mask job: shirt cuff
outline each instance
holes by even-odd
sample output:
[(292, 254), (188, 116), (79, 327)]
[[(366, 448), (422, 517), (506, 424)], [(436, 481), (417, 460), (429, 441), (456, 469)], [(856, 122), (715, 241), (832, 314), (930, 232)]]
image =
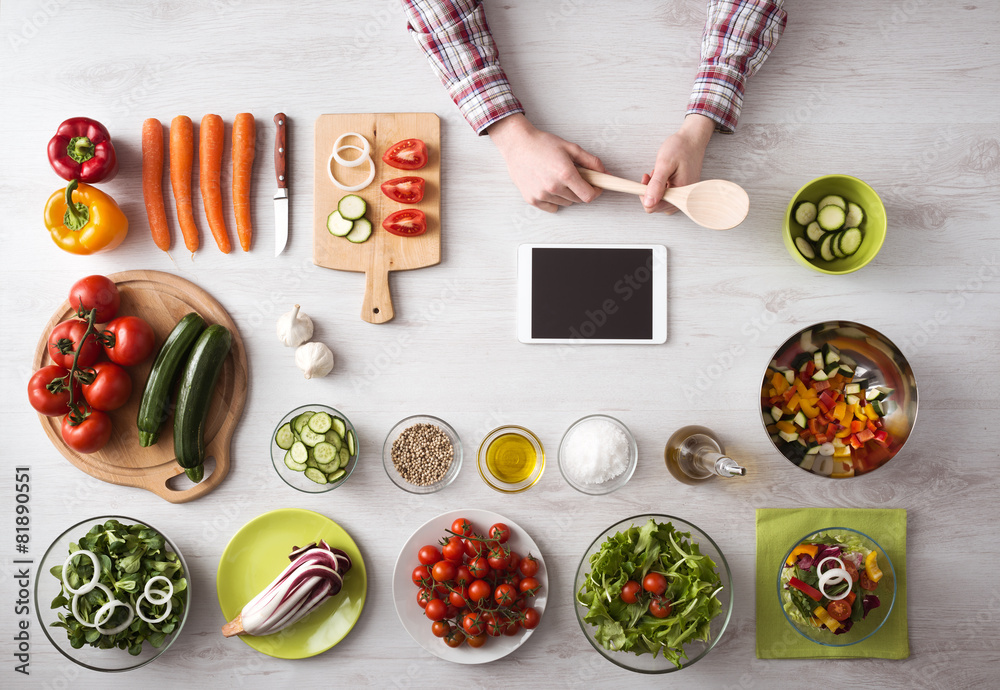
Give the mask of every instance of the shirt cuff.
[(467, 121), (479, 135), (483, 135), (490, 125), (512, 114), (525, 112), (522, 105), (514, 95), (512, 89), (502, 68), (498, 66), (491, 66), (473, 73), (458, 81), (449, 88), (450, 95)]
[(746, 80), (737, 71), (721, 65), (705, 65), (697, 74), (686, 114), (700, 114), (710, 118), (716, 123), (716, 131), (727, 134), (734, 133), (742, 107)]

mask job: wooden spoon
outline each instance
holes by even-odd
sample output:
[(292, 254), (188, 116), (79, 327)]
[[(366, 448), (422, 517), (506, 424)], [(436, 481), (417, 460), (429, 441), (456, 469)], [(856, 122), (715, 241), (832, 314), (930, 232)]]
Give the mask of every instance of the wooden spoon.
[[(710, 229), (726, 230), (736, 227), (746, 218), (749, 208), (749, 198), (745, 190), (735, 183), (726, 180), (714, 179), (699, 182), (685, 186), (666, 189), (663, 199), (675, 206), (697, 224)], [(628, 193), (642, 196), (646, 194), (647, 185), (606, 174), (578, 167), (581, 176), (591, 185), (605, 190)]]

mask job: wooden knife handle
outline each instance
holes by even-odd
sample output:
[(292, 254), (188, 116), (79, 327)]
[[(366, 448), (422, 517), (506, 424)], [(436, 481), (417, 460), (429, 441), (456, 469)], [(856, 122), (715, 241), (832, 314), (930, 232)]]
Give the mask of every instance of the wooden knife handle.
[(287, 118), (284, 113), (279, 113), (274, 116), (274, 122), (277, 127), (276, 131), (274, 153), (274, 162), (277, 185), (279, 189), (288, 187), (286, 171), (286, 130)]

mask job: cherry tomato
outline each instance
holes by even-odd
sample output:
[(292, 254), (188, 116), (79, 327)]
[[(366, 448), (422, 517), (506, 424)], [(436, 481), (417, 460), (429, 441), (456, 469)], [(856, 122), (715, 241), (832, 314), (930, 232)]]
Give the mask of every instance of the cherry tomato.
[(452, 627), (448, 634), (443, 637), (444, 641), (447, 646), (453, 648), (458, 648), (465, 642), (466, 636), (464, 632), (456, 627)]
[(458, 589), (452, 590), (449, 594), (449, 600), (452, 605), (460, 608), (468, 605), (468, 587), (463, 587)]
[(476, 648), (480, 648), (485, 644), (487, 640), (487, 636), (484, 634), (480, 634), (476, 635), (467, 637), (467, 642), (470, 647)]
[(536, 575), (538, 571), (538, 560), (530, 554), (522, 558), (519, 566), (522, 574), (527, 577), (532, 577)]
[[(72, 319), (59, 323), (51, 332), (48, 341), (48, 352), (54, 363), (68, 370), (72, 367), (74, 357), (77, 348), (82, 339), (87, 327), (86, 322), (79, 319)], [(77, 363), (78, 368), (87, 368), (94, 364), (100, 356), (102, 351), (101, 345), (97, 338), (96, 332), (92, 332), (87, 338), (81, 349)]]
[(419, 565), (412, 570), (411, 578), (414, 584), (420, 587), (424, 587), (432, 581), (430, 567), (426, 565)]
[(110, 439), (112, 430), (111, 418), (105, 413), (98, 410), (90, 410), (89, 414), (79, 425), (71, 425), (69, 414), (63, 418), (61, 429), (63, 439), (70, 448), (80, 453), (87, 454), (95, 452), (104, 447)]
[(464, 565), (459, 565), (457, 569), (457, 573), (454, 581), (460, 586), (464, 587), (471, 583), (474, 579), (468, 566)]
[(407, 208), (392, 213), (386, 217), (382, 224), (383, 228), (390, 233), (402, 237), (410, 237), (422, 235), (427, 229), (426, 217), (424, 213), (418, 209)]
[(417, 601), (421, 608), (425, 608), (428, 602), (433, 599), (436, 598), (432, 590), (427, 588), (421, 588), (418, 592), (417, 597)]
[(844, 568), (848, 573), (851, 577), (853, 582), (858, 582), (860, 575), (856, 566), (848, 560), (844, 560)]
[(503, 570), (507, 567), (509, 560), (509, 553), (505, 551), (500, 547), (496, 547), (490, 550), (487, 560), (490, 567), (496, 570)]
[(490, 568), (487, 557), (479, 556), (469, 562), (468, 569), (473, 577), (480, 579), (487, 577), (490, 571)]
[(435, 581), (440, 582), (444, 582), (453, 580), (457, 574), (457, 566), (452, 561), (446, 560), (440, 560), (432, 568), (432, 576)]
[(432, 565), (441, 560), (442, 559), (442, 555), (438, 548), (432, 545), (424, 545), (418, 552), (418, 560), (423, 565)]
[(462, 620), (462, 626), (466, 634), (470, 636), (478, 636), (482, 634), (485, 628), (485, 622), (482, 618), (482, 615), (478, 613), (467, 613)]
[(421, 139), (412, 138), (400, 141), (390, 146), (381, 159), (391, 167), (404, 170), (414, 170), (422, 168), (428, 163), (428, 153), (426, 145)]
[(464, 560), (465, 554), (465, 547), (462, 539), (457, 536), (453, 536), (448, 539), (447, 543), (443, 546), (442, 551), (444, 558), (452, 562), (460, 564)]
[(472, 536), (474, 528), (471, 522), (465, 518), (458, 518), (453, 521), (451, 528), (451, 532), (465, 537)]
[(496, 523), (490, 527), (488, 534), (489, 538), (501, 544), (506, 543), (510, 536), (510, 529), (505, 523)]
[(466, 539), (464, 541), (466, 549), (466, 555), (470, 558), (474, 558), (488, 553), (489, 548), (486, 543), (477, 539)]
[(443, 638), (451, 632), (451, 627), (446, 621), (434, 621), (431, 626), (432, 634), (437, 637)]
[(540, 615), (535, 608), (530, 607), (524, 610), (524, 616), (521, 622), (522, 627), (528, 630), (534, 629), (540, 621)]
[(520, 592), (528, 596), (533, 596), (540, 590), (541, 586), (540, 582), (535, 578), (529, 577), (521, 580), (519, 587)]
[(517, 590), (509, 584), (501, 584), (494, 590), (494, 599), (498, 605), (506, 607), (511, 606), (514, 602), (516, 598)]
[(649, 608), (649, 612), (656, 618), (662, 619), (669, 616), (672, 608), (670, 600), (665, 599), (658, 595), (651, 597)]
[(480, 579), (472, 582), (469, 587), (469, 598), (474, 602), (478, 602), (484, 599), (488, 599), (493, 594), (493, 588), (484, 580)]
[(650, 572), (645, 577), (642, 584), (644, 590), (650, 592), (656, 596), (662, 596), (667, 587), (667, 582), (665, 577), (661, 573)]
[(491, 637), (499, 637), (502, 633), (501, 625), (499, 624), (495, 615), (491, 613), (485, 613), (481, 615), (485, 626), (486, 634)]
[(447, 609), (447, 605), (439, 599), (433, 599), (429, 601), (424, 609), (425, 616), (433, 621), (441, 621), (446, 617)]
[(92, 382), (81, 386), (83, 394), (88, 404), (94, 409), (105, 411), (115, 410), (124, 405), (128, 400), (132, 391), (132, 381), (127, 372), (121, 367), (110, 362), (98, 362), (92, 366), (95, 376)]
[(518, 573), (521, 557), (516, 551), (510, 550), (509, 555), (507, 570), (513, 573)]
[(635, 604), (638, 600), (638, 596), (642, 590), (641, 585), (635, 581), (630, 580), (625, 583), (622, 589), (620, 596), (623, 602), (627, 604)]
[[(70, 397), (70, 391), (68, 387), (56, 393), (51, 392), (47, 387), (54, 379), (65, 378), (67, 386), (70, 382), (68, 377), (69, 371), (56, 365), (48, 365), (35, 372), (29, 380), (28, 387), (29, 402), (36, 411), (45, 416), (58, 416), (66, 414), (70, 411), (68, 405)], [(80, 400), (79, 386), (73, 381), (76, 392), (75, 400)]]
[(71, 287), (68, 300), (72, 308), (78, 312), (84, 311), (84, 315), (92, 309), (97, 309), (96, 317), (96, 323), (106, 323), (110, 321), (116, 316), (120, 303), (120, 295), (115, 283), (103, 275), (91, 275), (79, 280)]
[(140, 363), (150, 356), (155, 346), (155, 334), (147, 322), (137, 316), (125, 316), (114, 319), (106, 325), (105, 331), (114, 335), (115, 343), (111, 346), (105, 345), (105, 350), (112, 362), (125, 366), (132, 366)]
[(520, 583), (522, 578), (515, 572), (508, 571), (503, 574), (501, 582), (511, 585), (516, 591), (520, 591), (519, 590)]
[[(415, 204), (423, 200), (425, 189), (425, 179), (414, 176), (407, 176), (391, 179), (381, 184), (381, 189), (384, 195), (393, 201), (406, 204)], [(458, 533), (459, 530), (452, 530)]]
[(838, 600), (836, 601), (831, 601), (827, 607), (827, 611), (831, 617), (838, 621), (845, 621), (851, 616), (851, 605), (844, 600)]
[(877, 588), (877, 583), (873, 581), (868, 577), (867, 572), (860, 572), (860, 581), (859, 583), (862, 589), (869, 591), (873, 591)]
[(501, 622), (501, 626), (502, 634), (506, 636), (512, 636), (516, 634), (520, 628), (520, 624), (518, 620), (505, 617)]

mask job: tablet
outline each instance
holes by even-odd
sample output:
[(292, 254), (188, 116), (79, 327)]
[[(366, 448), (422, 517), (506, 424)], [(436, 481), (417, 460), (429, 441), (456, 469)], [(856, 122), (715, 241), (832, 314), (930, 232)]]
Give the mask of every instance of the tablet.
[(667, 248), (661, 245), (524, 244), (518, 248), (518, 302), (517, 317), (518, 339), (525, 343), (610, 344), (661, 344), (667, 339)]

